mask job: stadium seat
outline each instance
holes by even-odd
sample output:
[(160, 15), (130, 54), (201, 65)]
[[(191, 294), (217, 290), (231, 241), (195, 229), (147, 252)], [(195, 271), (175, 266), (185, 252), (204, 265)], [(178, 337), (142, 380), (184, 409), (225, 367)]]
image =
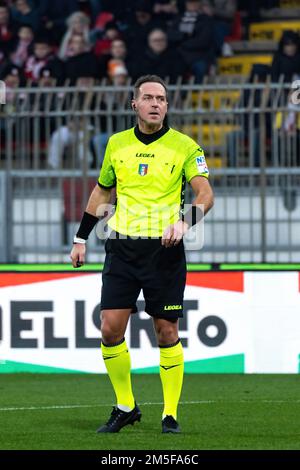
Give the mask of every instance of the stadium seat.
[(232, 57), (222, 57), (218, 59), (218, 67), (219, 73), (224, 74), (238, 74), (246, 76), (250, 75), (251, 69), (254, 64), (262, 64), (271, 65), (273, 57), (272, 55), (268, 55), (266, 54), (262, 55), (250, 54), (245, 55), (240, 55)]
[(280, 0), (280, 4), (279, 2), (280, 8), (291, 8), (289, 9), (295, 8), (299, 8), (300, 6), (299, 0)]
[(206, 156), (206, 158), (207, 164), (209, 169), (219, 169), (225, 166), (225, 163), (224, 158), (223, 158), (219, 156)]
[(192, 104), (193, 108), (213, 109), (215, 110), (224, 109), (228, 109), (234, 107), (238, 102), (240, 98), (241, 94), (240, 90), (211, 90), (213, 91), (205, 90), (207, 91), (195, 92), (192, 93)]
[(254, 41), (245, 40), (241, 41), (233, 41), (230, 45), (234, 53), (269, 53), (273, 53), (277, 50), (278, 46), (278, 42), (271, 40), (256, 40)]
[(284, 30), (292, 30), (300, 34), (300, 21), (269, 21), (271, 22), (253, 23), (250, 25), (249, 36), (250, 41), (263, 40), (269, 40), (278, 41), (280, 40)]
[(200, 142), (203, 147), (208, 151), (209, 147), (213, 147), (215, 149), (220, 149), (226, 145), (226, 135), (231, 132), (240, 130), (240, 126), (229, 124), (192, 124), (183, 126), (182, 131), (183, 132), (190, 136), (195, 140)]

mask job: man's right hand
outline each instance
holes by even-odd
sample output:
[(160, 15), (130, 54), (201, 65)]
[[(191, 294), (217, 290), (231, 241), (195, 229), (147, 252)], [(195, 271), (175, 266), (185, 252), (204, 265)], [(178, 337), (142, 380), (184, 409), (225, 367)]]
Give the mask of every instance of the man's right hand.
[(70, 254), (70, 259), (71, 257), (73, 267), (76, 268), (80, 267), (84, 264), (85, 260), (86, 246), (85, 244), (74, 243), (76, 244), (73, 244), (73, 247)]

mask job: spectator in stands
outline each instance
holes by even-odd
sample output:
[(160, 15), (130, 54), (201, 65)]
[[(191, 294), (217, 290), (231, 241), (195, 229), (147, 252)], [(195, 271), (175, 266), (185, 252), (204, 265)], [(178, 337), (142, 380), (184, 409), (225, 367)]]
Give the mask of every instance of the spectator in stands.
[(99, 57), (110, 54), (111, 46), (113, 40), (120, 38), (120, 34), (119, 30), (117, 26), (114, 22), (108, 22), (105, 26), (103, 33), (98, 33), (98, 38), (94, 47), (94, 52), (97, 57)]
[(161, 29), (155, 29), (148, 35), (148, 46), (145, 50), (143, 55), (136, 63), (137, 67), (133, 76), (133, 80), (135, 80), (141, 75), (154, 74), (159, 76), (164, 79), (168, 77), (171, 83), (176, 82), (177, 78), (184, 75), (186, 70), (186, 67), (179, 54), (176, 49), (168, 47), (168, 38), (166, 33)]
[(10, 54), (10, 59), (11, 63), (17, 66), (22, 67), (29, 57), (30, 53), (32, 52), (31, 49), (33, 43), (34, 35), (32, 28), (26, 25), (20, 27), (16, 38), (12, 47), (12, 51)]
[(294, 75), (300, 75), (300, 39), (299, 35), (295, 32), (291, 31), (285, 31), (282, 36), (281, 41), (280, 39), (278, 50), (275, 54), (273, 60), (271, 70), (272, 81), (277, 82), (282, 74), (284, 77), (284, 81), (288, 82), (292, 81)]
[[(235, 114), (239, 129), (227, 134), (228, 166), (232, 167), (241, 166), (259, 167), (261, 160), (260, 135), (263, 123), (265, 128), (265, 143), (270, 140), (271, 134), (271, 117), (269, 111), (263, 115), (264, 121), (259, 113), (253, 111), (254, 108), (261, 108), (265, 94), (268, 90), (253, 86), (255, 90), (248, 88), (244, 89), (242, 93), (239, 106), (244, 110), (243, 119), (240, 120), (242, 114)], [(249, 84), (261, 84), (265, 83), (270, 73), (270, 66), (263, 64), (254, 64), (249, 79)], [(248, 154), (247, 161), (243, 160), (245, 153), (245, 148), (248, 148)]]
[(124, 61), (125, 65), (128, 59), (128, 53), (126, 44), (124, 40), (120, 39), (114, 39), (111, 44), (110, 54), (109, 59), (112, 60), (119, 60)]
[(211, 16), (204, 13), (203, 14), (201, 0), (185, 0), (185, 12), (177, 18), (169, 29), (169, 39), (171, 44), (179, 46), (179, 51), (183, 59), (195, 77), (196, 83), (201, 83), (203, 79), (204, 75), (208, 74), (211, 66), (215, 61), (216, 50), (214, 32), (214, 22)]
[(230, 35), (235, 15), (237, 8), (236, 0), (202, 0), (202, 12), (214, 18), (214, 24), (215, 40), (218, 51), (221, 52), (224, 43), (225, 37)]
[(124, 61), (121, 59), (110, 59), (107, 64), (107, 74), (106, 74), (109, 79), (113, 79), (111, 78), (114, 77), (115, 73), (115, 71), (117, 68), (121, 68), (125, 70), (127, 75), (128, 73)]
[[(63, 108), (62, 107), (63, 98), (62, 93), (57, 92), (54, 87), (59, 84), (56, 77), (55, 69), (47, 65), (39, 71), (39, 76), (38, 80), (32, 83), (32, 88), (39, 88), (38, 93), (32, 93), (28, 94), (31, 112), (33, 112), (32, 116), (28, 121), (27, 134), (30, 145), (28, 149), (28, 162), (30, 162), (41, 167), (45, 160), (46, 152), (51, 135), (57, 126), (57, 116), (49, 114)], [(54, 88), (53, 92), (48, 89)]]
[(73, 55), (71, 48), (71, 40), (74, 35), (82, 35), (84, 38), (87, 45), (87, 50), (90, 50), (89, 43), (90, 42), (89, 31), (90, 19), (85, 13), (81, 12), (75, 12), (66, 21), (68, 28), (62, 40), (58, 53), (58, 57), (63, 60), (64, 60)]
[(40, 5), (40, 12), (41, 16), (45, 19), (45, 26), (47, 30), (51, 33), (52, 39), (56, 44), (59, 44), (66, 29), (66, 19), (74, 12), (79, 10), (78, 0), (43, 0)]
[(176, 0), (175, 2), (171, 0), (155, 0), (154, 2), (153, 11), (155, 15), (158, 15), (159, 19), (165, 23), (167, 25), (172, 22), (179, 12)]
[(85, 110), (89, 111), (93, 110), (97, 102), (92, 88), (94, 84), (95, 80), (88, 72), (82, 72), (82, 76), (78, 77), (75, 84), (78, 88), (83, 87), (87, 91), (80, 91), (69, 96), (68, 105), (68, 115), (66, 123), (53, 132), (49, 143), (48, 162), (49, 167), (54, 168), (62, 168), (64, 156), (67, 150), (71, 149), (75, 150), (75, 161), (69, 162), (77, 168), (79, 163), (82, 163), (86, 157), (88, 166), (92, 166), (93, 162), (93, 156), (90, 145), (92, 136), (92, 132), (94, 129), (94, 120), (89, 117), (82, 116), (77, 114)]
[(15, 26), (12, 22), (9, 9), (5, 2), (1, 2), (0, 5), (0, 64), (4, 63), (5, 59), (7, 58), (11, 48), (15, 33)]
[(9, 126), (11, 134), (9, 138), (13, 139), (13, 141), (16, 141), (16, 120), (12, 117), (12, 113), (16, 113), (22, 106), (27, 97), (24, 93), (18, 93), (14, 90), (25, 85), (25, 80), (22, 71), (22, 69), (11, 64), (7, 64), (2, 70), (0, 75), (0, 79), (4, 81), (6, 86), (5, 97), (5, 104), (0, 105), (0, 111), (1, 115), (0, 124), (0, 136), (1, 142), (4, 147), (7, 137), (7, 119), (5, 119), (5, 116), (10, 116)]
[[(129, 91), (116, 89), (114, 93), (109, 93), (105, 95), (105, 99), (101, 101), (100, 106), (101, 111), (106, 111), (106, 115), (101, 115), (100, 119), (94, 121), (94, 135), (91, 140), (90, 145), (92, 153), (94, 157), (94, 161), (92, 165), (95, 168), (100, 168), (102, 165), (106, 146), (109, 138), (108, 129), (111, 133), (121, 131), (124, 127), (128, 118), (124, 113), (118, 111), (118, 109), (125, 110), (129, 101)], [(115, 64), (110, 70), (109, 77), (110, 83), (114, 86), (119, 87), (123, 87), (127, 85), (129, 80), (128, 72), (123, 62), (119, 59), (119, 64)]]
[(127, 28), (124, 32), (124, 37), (129, 51), (131, 55), (139, 54), (139, 56), (142, 56), (144, 50), (147, 46), (147, 39), (149, 34), (153, 29), (158, 28), (163, 26), (161, 21), (159, 21), (153, 17), (153, 11), (152, 4), (150, 0), (138, 0), (136, 3), (133, 20), (128, 21)]
[(13, 95), (14, 97), (13, 89), (25, 86), (25, 78), (21, 68), (16, 66), (12, 64), (7, 64), (2, 70), (0, 75), (0, 79), (5, 82), (6, 86), (6, 99), (7, 103), (3, 106), (5, 107), (8, 103), (12, 101)]
[(43, 83), (47, 81), (46, 79), (48, 79), (52, 82), (57, 86), (63, 86), (65, 77), (64, 72), (64, 63), (55, 55), (51, 57), (51, 58), (47, 63), (39, 72), (39, 76), (38, 83)]
[(91, 32), (91, 42), (94, 43), (99, 39), (101, 38), (104, 33), (107, 23), (113, 22), (114, 20), (114, 16), (111, 12), (105, 11), (103, 11), (97, 16)]
[(34, 8), (33, 4), (28, 0), (15, 0), (11, 9), (11, 14), (13, 20), (17, 26), (23, 25), (27, 25), (31, 27), (34, 32), (37, 32), (40, 27), (41, 18), (40, 17), (40, 13), (38, 8)]
[(130, 76), (132, 76), (132, 72), (136, 64), (136, 60), (130, 58), (125, 41), (119, 38), (112, 41), (109, 55), (103, 55), (100, 59), (100, 75), (109, 77), (111, 74), (111, 68), (115, 66), (120, 64), (124, 65), (128, 72)]
[(127, 82), (129, 77), (125, 64), (123, 61), (119, 60), (119, 64), (115, 60), (113, 64), (108, 64), (110, 65), (108, 74), (110, 79), (111, 83), (116, 86), (122, 86), (126, 85)]
[(40, 36), (36, 37), (34, 41), (33, 50), (33, 54), (27, 60), (24, 67), (25, 77), (33, 82), (37, 82), (39, 78), (40, 71), (48, 62), (54, 58), (52, 47), (49, 38), (45, 35), (41, 33)]
[(99, 65), (96, 58), (92, 52), (87, 50), (89, 45), (83, 36), (79, 34), (72, 36), (70, 47), (72, 52), (72, 56), (67, 59), (65, 63), (65, 77), (70, 80), (70, 84), (74, 85), (76, 81), (82, 76), (83, 71), (90, 77), (99, 78)]

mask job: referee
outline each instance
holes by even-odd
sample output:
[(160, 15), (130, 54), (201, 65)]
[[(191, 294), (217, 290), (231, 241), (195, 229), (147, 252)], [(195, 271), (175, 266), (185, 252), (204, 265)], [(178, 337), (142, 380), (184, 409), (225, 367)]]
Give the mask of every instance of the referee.
[[(164, 401), (162, 417), (162, 433), (180, 433), (177, 417), (177, 409), (182, 387), (184, 362), (182, 345), (178, 336), (178, 318), (183, 316), (183, 297), (186, 279), (186, 264), (183, 241), (183, 237), (191, 225), (196, 224), (213, 205), (213, 193), (208, 180), (208, 172), (203, 151), (191, 138), (171, 128), (164, 124), (168, 106), (166, 85), (161, 78), (155, 75), (148, 75), (139, 78), (135, 84), (132, 105), (137, 117), (137, 125), (133, 128), (114, 134), (109, 140), (98, 182), (91, 194), (78, 231), (75, 237), (71, 257), (73, 266), (78, 267), (85, 262), (86, 240), (98, 221), (99, 207), (110, 203), (112, 189), (116, 187), (117, 197), (116, 212), (107, 223), (112, 231), (105, 244), (106, 256), (102, 277), (101, 310), (102, 356), (116, 396), (117, 403), (108, 421), (96, 431), (100, 433), (118, 432), (123, 427), (141, 419), (141, 412), (136, 402), (132, 391), (130, 370), (130, 355), (124, 337), (130, 315), (137, 311), (136, 302), (142, 288), (145, 301), (145, 311), (152, 317), (158, 345), (160, 349), (160, 372)], [(182, 193), (185, 180), (190, 184), (195, 195), (193, 206), (181, 217)]]

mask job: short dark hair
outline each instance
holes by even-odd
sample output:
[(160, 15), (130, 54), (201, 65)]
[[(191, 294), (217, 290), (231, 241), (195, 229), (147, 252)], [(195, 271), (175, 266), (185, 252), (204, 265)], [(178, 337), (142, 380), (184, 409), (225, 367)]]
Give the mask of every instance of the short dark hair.
[(165, 90), (167, 97), (167, 87), (165, 83), (162, 78), (156, 75), (153, 75), (150, 74), (139, 77), (134, 84), (134, 90), (133, 94), (134, 98), (137, 98), (139, 93), (139, 89), (142, 84), (150, 82), (158, 83), (162, 85)]

